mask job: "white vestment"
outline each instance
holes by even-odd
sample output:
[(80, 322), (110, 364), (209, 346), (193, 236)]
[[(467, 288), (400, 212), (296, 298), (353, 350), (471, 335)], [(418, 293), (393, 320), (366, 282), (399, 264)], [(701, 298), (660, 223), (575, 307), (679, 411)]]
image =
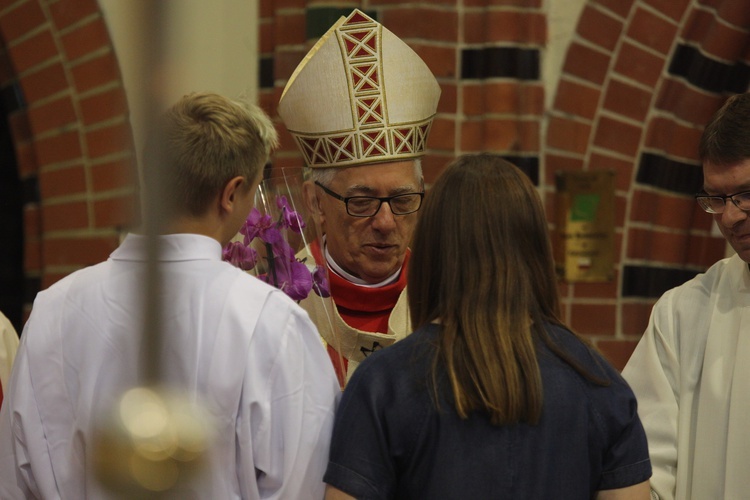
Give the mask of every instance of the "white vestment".
[[(233, 499), (246, 498), (321, 498), (334, 412), (341, 391), (315, 328), (304, 311), (280, 291), (221, 260), (221, 246), (215, 239), (196, 235), (180, 234), (160, 237), (164, 345), (160, 359), (161, 382), (200, 402), (215, 422), (215, 435), (202, 473), (169, 498)], [(31, 498), (58, 499), (110, 498), (92, 472), (94, 430), (126, 389), (138, 385), (143, 368), (141, 310), (144, 291), (144, 237), (129, 235), (108, 261), (72, 274), (38, 295), (24, 331), (0, 418), (0, 499)]]
[(650, 487), (663, 499), (695, 500), (748, 498), (750, 494), (750, 330), (750, 272), (747, 264), (736, 255), (715, 263), (707, 272), (664, 294), (654, 307), (648, 327), (623, 372), (638, 398), (639, 414), (647, 434), (653, 470)]

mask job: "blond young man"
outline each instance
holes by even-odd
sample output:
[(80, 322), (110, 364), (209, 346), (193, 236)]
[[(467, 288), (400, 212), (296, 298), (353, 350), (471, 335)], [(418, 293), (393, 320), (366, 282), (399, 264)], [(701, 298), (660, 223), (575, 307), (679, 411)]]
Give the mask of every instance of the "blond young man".
[[(152, 189), (157, 169), (167, 181), (159, 194), (164, 200), (165, 233), (158, 236), (163, 312), (163, 337), (158, 359), (162, 384), (200, 402), (214, 424), (214, 439), (206, 450), (203, 470), (192, 481), (179, 481), (170, 494), (175, 498), (320, 498), (333, 414), (340, 390), (317, 332), (305, 312), (281, 292), (221, 260), (222, 248), (236, 233), (251, 209), (263, 167), (278, 139), (269, 118), (256, 106), (244, 106), (214, 94), (197, 93), (186, 96), (169, 109), (159, 127), (164, 154), (144, 157), (144, 190)], [(0, 498), (108, 498), (114, 495), (99, 484), (93, 471), (98, 417), (115, 406), (118, 396), (139, 381), (141, 351), (148, 346), (140, 332), (143, 284), (146, 280), (145, 236), (130, 233), (105, 262), (74, 273), (39, 294), (23, 333), (5, 405), (0, 413)]]

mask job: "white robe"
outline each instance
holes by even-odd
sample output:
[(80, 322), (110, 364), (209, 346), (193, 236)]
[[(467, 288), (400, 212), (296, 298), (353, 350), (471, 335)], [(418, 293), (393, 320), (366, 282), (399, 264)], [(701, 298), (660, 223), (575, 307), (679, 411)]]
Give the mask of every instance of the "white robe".
[[(163, 276), (164, 331), (166, 339), (160, 366), (163, 382), (200, 401), (216, 421), (216, 438), (208, 451), (204, 474), (173, 497), (217, 499), (258, 498), (322, 498), (324, 487), (322, 477), (326, 466), (333, 418), (340, 391), (330, 361), (307, 314), (286, 295), (222, 261), (220, 243), (208, 237), (182, 234), (163, 237), (164, 246), (160, 266)], [(129, 235), (107, 262), (74, 273), (38, 295), (24, 331), (0, 420), (0, 499), (31, 497), (76, 499), (109, 497), (92, 474), (92, 442), (95, 425), (126, 389), (140, 383), (141, 320), (137, 313), (143, 299), (143, 237)]]
[(623, 372), (638, 398), (639, 414), (647, 434), (654, 473), (650, 484), (662, 499), (696, 500), (749, 498), (750, 494), (750, 369), (750, 272), (747, 264), (735, 255), (712, 266), (707, 272), (664, 294), (654, 307), (648, 327)]

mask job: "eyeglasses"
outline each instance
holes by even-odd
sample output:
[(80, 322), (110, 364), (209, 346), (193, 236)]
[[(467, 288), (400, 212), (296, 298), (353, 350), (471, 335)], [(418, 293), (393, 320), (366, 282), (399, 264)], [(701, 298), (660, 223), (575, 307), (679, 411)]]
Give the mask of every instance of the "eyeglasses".
[(327, 194), (345, 203), (347, 212), (350, 216), (359, 217), (374, 217), (379, 211), (383, 202), (387, 202), (393, 215), (406, 215), (418, 211), (421, 206), (424, 194), (423, 192), (413, 193), (407, 193), (389, 197), (377, 197), (361, 196), (343, 197), (328, 188), (317, 181), (314, 183), (321, 188)]
[(703, 193), (696, 194), (695, 197), (702, 209), (711, 214), (722, 214), (725, 210), (727, 199), (731, 200), (734, 205), (741, 210), (746, 211), (750, 211), (750, 191), (745, 191), (729, 195), (710, 195)]

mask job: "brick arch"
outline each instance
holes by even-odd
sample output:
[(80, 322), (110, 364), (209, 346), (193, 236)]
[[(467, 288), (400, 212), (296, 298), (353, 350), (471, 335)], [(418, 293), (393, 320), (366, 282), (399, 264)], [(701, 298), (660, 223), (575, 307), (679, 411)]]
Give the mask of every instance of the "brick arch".
[(0, 68), (0, 91), (8, 112), (25, 198), (24, 212), (26, 295), (31, 301), (38, 288), (44, 288), (74, 270), (104, 260), (119, 243), (119, 230), (132, 224), (136, 216), (134, 198), (134, 151), (124, 88), (114, 50), (102, 13), (96, 0), (27, 0), (19, 2), (0, 1)]
[[(546, 183), (552, 185), (555, 170), (612, 170), (616, 171), (618, 264), (616, 284), (608, 285), (570, 285), (566, 290), (566, 305), (572, 327), (596, 337), (597, 344), (613, 358), (626, 359), (646, 325), (651, 305), (662, 292), (688, 279), (724, 255), (725, 242), (711, 232), (711, 219), (699, 210), (691, 197), (703, 181), (696, 147), (704, 124), (728, 95), (748, 90), (750, 45), (750, 6), (743, 0), (589, 0), (584, 6), (575, 35), (568, 50), (548, 124), (545, 147)], [(609, 330), (594, 322), (603, 316), (614, 318)]]

